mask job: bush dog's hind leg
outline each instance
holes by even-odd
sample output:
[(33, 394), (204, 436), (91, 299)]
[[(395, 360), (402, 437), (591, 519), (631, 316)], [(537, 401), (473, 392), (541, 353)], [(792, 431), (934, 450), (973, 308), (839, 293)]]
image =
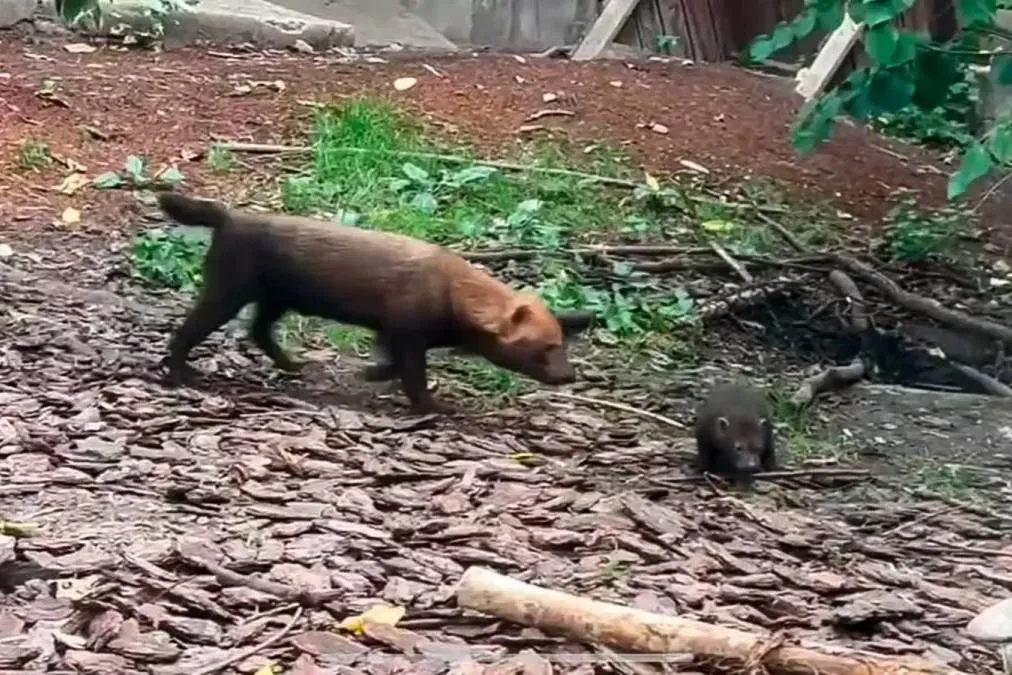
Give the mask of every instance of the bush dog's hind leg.
[(292, 360), (276, 342), (272, 334), (273, 325), (283, 316), (287, 308), (276, 303), (261, 300), (257, 304), (256, 311), (249, 333), (252, 340), (273, 362), (281, 370), (291, 373), (296, 373), (300, 371), (304, 364)]

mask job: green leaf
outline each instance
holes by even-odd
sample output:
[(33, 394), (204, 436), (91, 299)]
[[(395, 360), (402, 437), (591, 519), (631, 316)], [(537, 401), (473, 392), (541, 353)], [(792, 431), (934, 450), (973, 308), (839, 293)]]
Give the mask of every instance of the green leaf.
[(804, 9), (791, 23), (795, 40), (802, 39), (809, 35), (814, 30), (817, 20), (817, 12), (813, 9)]
[(168, 167), (158, 173), (158, 175), (154, 178), (161, 183), (172, 186), (178, 185), (180, 183), (184, 180), (183, 174), (175, 167)]
[(754, 61), (766, 61), (774, 52), (774, 46), (770, 37), (766, 35), (761, 35), (751, 43), (749, 50), (749, 57)]
[(966, 152), (961, 159), (960, 166), (958, 170), (950, 176), (948, 183), (948, 199), (954, 199), (964, 194), (972, 183), (987, 174), (993, 167), (993, 161), (987, 150), (979, 142), (975, 142)]
[(1012, 84), (1012, 55), (1006, 54), (1002, 54), (995, 57), (991, 66), (992, 72), (1000, 84), (1005, 85)]
[(77, 18), (87, 11), (97, 7), (99, 0), (55, 0), (54, 4), (57, 14), (65, 21), (72, 24)]
[(474, 182), (483, 180), (496, 173), (496, 168), (483, 165), (473, 165), (465, 168), (452, 174), (448, 182), (451, 182), (456, 185), (464, 185)]
[(899, 37), (899, 31), (890, 23), (882, 23), (865, 31), (864, 44), (866, 53), (870, 56), (873, 61), (882, 66), (890, 66), (895, 65), (893, 59), (897, 49), (897, 44)]
[(955, 6), (958, 23), (963, 27), (976, 24), (982, 24), (989, 25), (994, 23), (996, 18), (996, 0), (955, 0)]
[(438, 208), (438, 203), (434, 195), (428, 192), (420, 192), (415, 195), (411, 201), (411, 205), (428, 215), (434, 214)]
[(780, 22), (773, 31), (772, 38), (775, 53), (791, 45), (795, 39), (794, 31), (790, 23)]
[(893, 65), (901, 65), (915, 60), (917, 56), (920, 39), (914, 34), (907, 32), (900, 32), (897, 38), (892, 59)]
[(999, 125), (996, 124), (991, 133), (988, 145), (988, 149), (998, 162), (1003, 164), (1012, 162), (1012, 127), (1007, 123)]
[(961, 76), (958, 60), (952, 54), (936, 50), (919, 50), (914, 63), (914, 71), (913, 76), (917, 84), (914, 101), (917, 106), (925, 110), (931, 110), (940, 105), (948, 98), (950, 86), (958, 80)]
[(856, 23), (862, 23), (864, 20), (866, 11), (864, 5), (860, 2), (848, 2), (846, 6), (846, 11), (849, 15), (852, 21)]
[(876, 28), (884, 24), (891, 24), (896, 18), (898, 13), (897, 9), (893, 4), (892, 0), (864, 0), (863, 4), (864, 14), (864, 22), (868, 28)]
[(430, 179), (428, 172), (414, 164), (409, 162), (403, 164), (402, 169), (403, 173), (412, 181), (420, 183), (427, 183)]
[(127, 157), (124, 166), (124, 170), (133, 181), (138, 183), (143, 182), (144, 162), (141, 158), (131, 155)]
[(905, 70), (897, 69), (878, 69), (872, 73), (871, 81), (868, 90), (868, 95), (874, 112), (895, 112), (905, 107), (911, 103), (916, 86), (914, 82), (908, 78)]
[(92, 182), (92, 185), (98, 189), (112, 189), (120, 187), (123, 185), (123, 178), (116, 172), (109, 171), (101, 174), (95, 177)]
[(842, 102), (839, 96), (836, 92), (831, 91), (807, 103), (792, 128), (792, 144), (799, 153), (809, 153), (828, 139), (834, 125), (836, 116), (840, 110)]
[(817, 8), (818, 28), (823, 31), (830, 32), (838, 28), (842, 21), (845, 13), (845, 9), (843, 3), (836, 0), (831, 0), (828, 4), (824, 3), (819, 0), (816, 4)]

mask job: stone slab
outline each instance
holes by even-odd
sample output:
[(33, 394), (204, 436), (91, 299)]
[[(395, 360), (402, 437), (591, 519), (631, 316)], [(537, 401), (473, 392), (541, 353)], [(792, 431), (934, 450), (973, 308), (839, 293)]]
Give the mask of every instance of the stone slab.
[[(165, 40), (171, 43), (192, 44), (198, 42), (221, 45), (249, 42), (264, 48), (288, 48), (301, 41), (320, 51), (335, 47), (352, 47), (355, 41), (354, 27), (346, 23), (314, 16), (282, 7), (263, 0), (201, 0), (194, 4), (182, 4), (179, 9), (169, 13), (164, 22)], [(126, 0), (117, 0), (114, 11), (109, 7), (97, 31), (100, 34), (114, 34), (118, 25), (125, 24), (137, 32), (149, 32), (154, 22), (145, 11), (143, 4)], [(56, 15), (52, 0), (43, 0), (39, 4), (40, 11), (51, 16)], [(22, 0), (0, 0), (0, 8), (3, 4)]]
[(36, 9), (36, 0), (0, 0), (0, 29), (12, 27), (20, 22), (32, 19)]

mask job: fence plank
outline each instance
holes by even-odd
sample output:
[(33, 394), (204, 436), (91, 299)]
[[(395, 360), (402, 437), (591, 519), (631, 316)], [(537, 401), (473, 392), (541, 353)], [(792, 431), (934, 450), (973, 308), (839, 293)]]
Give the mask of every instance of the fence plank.
[(640, 0), (609, 0), (598, 18), (591, 27), (587, 34), (574, 51), (570, 58), (575, 61), (589, 60), (597, 57), (611, 42), (620, 30), (630, 14)]

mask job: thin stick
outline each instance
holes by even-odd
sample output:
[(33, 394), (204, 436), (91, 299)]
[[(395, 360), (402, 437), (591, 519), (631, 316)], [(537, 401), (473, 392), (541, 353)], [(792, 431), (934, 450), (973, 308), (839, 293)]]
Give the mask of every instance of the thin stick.
[(971, 209), (971, 213), (976, 213), (986, 201), (1012, 177), (1012, 173), (1006, 173), (1001, 179), (991, 186), (979, 200), (975, 206)]
[(761, 211), (756, 210), (756, 216), (766, 224), (773, 228), (796, 250), (801, 253), (806, 253), (807, 249), (794, 235), (778, 222)]
[(752, 283), (754, 280), (752, 276), (741, 263), (734, 259), (721, 245), (714, 241), (710, 241), (709, 245), (716, 254), (728, 265), (747, 283)]
[(545, 392), (546, 396), (572, 400), (600, 406), (626, 412), (648, 418), (675, 428), (682, 429), (686, 428), (683, 424), (662, 415), (616, 402), (582, 396), (581, 395), (555, 391), (556, 392)]
[(269, 638), (244, 650), (236, 652), (218, 662), (197, 670), (191, 671), (190, 675), (210, 675), (248, 658), (268, 648), (281, 641), (294, 627), (303, 614), (304, 609), (300, 606), (295, 611), (292, 618), (284, 628)]
[[(452, 163), (481, 165), (508, 171), (537, 173), (570, 177), (597, 183), (632, 189), (640, 186), (638, 182), (560, 168), (541, 167), (508, 162), (476, 159), (462, 156), (420, 152), (387, 150), (374, 150), (366, 148), (339, 147), (334, 149), (343, 152), (366, 155), (383, 155), (396, 157), (431, 160)], [(255, 153), (304, 153), (313, 151), (312, 146), (291, 146), (234, 142), (225, 142), (218, 145), (228, 151)]]

